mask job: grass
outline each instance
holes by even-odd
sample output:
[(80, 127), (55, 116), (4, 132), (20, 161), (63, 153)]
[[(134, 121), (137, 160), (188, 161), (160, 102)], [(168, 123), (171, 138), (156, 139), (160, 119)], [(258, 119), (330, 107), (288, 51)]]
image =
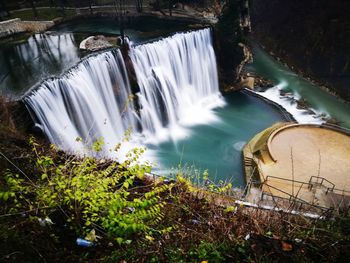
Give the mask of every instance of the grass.
[(65, 9), (65, 13), (63, 16), (62, 10), (59, 8), (37, 8), (38, 18), (36, 19), (32, 10), (30, 9), (21, 10), (17, 10), (11, 11), (11, 17), (14, 18), (20, 18), (20, 19), (25, 21), (26, 20), (32, 21), (33, 20), (45, 21), (52, 20), (58, 17), (64, 17), (62, 16), (68, 17), (72, 17), (76, 14), (74, 9)]
[(119, 245), (106, 237), (102, 238), (94, 248), (81, 248), (75, 245), (76, 234), (68, 229), (56, 218), (51, 217), (55, 224), (50, 227), (40, 227), (36, 221), (30, 221), (30, 215), (25, 214), (14, 217), (4, 218), (0, 216), (0, 242), (5, 245), (0, 247), (0, 259), (6, 259), (13, 262), (43, 262), (47, 261), (60, 262), (58, 258), (65, 258), (67, 262), (205, 262), (312, 262), (316, 261), (327, 262), (340, 262), (350, 256), (349, 229), (349, 219), (337, 219), (333, 221), (316, 221), (297, 216), (243, 207), (237, 207), (231, 211), (218, 206), (207, 200), (199, 197), (183, 183), (177, 182), (171, 193), (164, 194), (162, 198), (167, 204), (164, 210), (165, 216), (161, 223), (162, 227), (169, 227), (173, 229), (167, 233), (151, 236), (136, 236), (131, 239), (131, 243)]

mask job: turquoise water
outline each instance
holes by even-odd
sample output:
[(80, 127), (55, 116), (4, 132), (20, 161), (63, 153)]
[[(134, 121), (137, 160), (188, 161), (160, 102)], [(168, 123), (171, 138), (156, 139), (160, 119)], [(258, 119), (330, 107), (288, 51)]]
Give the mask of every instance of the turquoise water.
[[(198, 170), (202, 172), (207, 169), (211, 179), (217, 181), (231, 179), (234, 185), (239, 187), (244, 185), (242, 161), (242, 148), (255, 134), (277, 122), (283, 120), (281, 113), (274, 107), (259, 99), (242, 92), (239, 92), (225, 96), (226, 106), (214, 110), (217, 121), (202, 125), (188, 127), (188, 136), (176, 142), (170, 141), (157, 145), (148, 145), (149, 150), (155, 155), (157, 161), (154, 173), (171, 173), (172, 169), (180, 166), (185, 170)], [(3, 54), (0, 58), (1, 75), (2, 79), (10, 78), (0, 84), (0, 89), (4, 90), (4, 84), (9, 94), (21, 94), (37, 82), (49, 76), (59, 74), (79, 61), (86, 54), (79, 52), (77, 47), (82, 39), (90, 34), (101, 33), (119, 34), (118, 24), (115, 20), (97, 19), (83, 22), (74, 22), (61, 25), (48, 34), (32, 36), (23, 43), (7, 43), (1, 46), (0, 50)], [(285, 82), (288, 84), (283, 89), (291, 91), (308, 101), (315, 110), (324, 112), (339, 120), (345, 127), (350, 127), (350, 107), (342, 103), (333, 96), (321, 90), (316, 86), (301, 78), (276, 61), (262, 50), (254, 47), (254, 63), (247, 68), (277, 83)], [(186, 24), (171, 24), (167, 22), (159, 25), (156, 30), (151, 30), (149, 24), (135, 24), (124, 31), (134, 43), (138, 43), (163, 36), (186, 29)], [(9, 72), (6, 76), (2, 72)], [(8, 66), (7, 70), (2, 70)]]
[(231, 179), (235, 187), (240, 187), (244, 185), (243, 169), (242, 164), (242, 149), (245, 143), (249, 141), (255, 134), (277, 122), (283, 120), (279, 111), (260, 99), (248, 95), (242, 92), (236, 92), (225, 97), (227, 104), (225, 107), (216, 109), (215, 113), (218, 118), (217, 122), (211, 124), (194, 126), (190, 128), (190, 134), (187, 138), (176, 143), (170, 142), (164, 143), (157, 146), (149, 146), (149, 150), (154, 150), (158, 163), (158, 168), (153, 171), (156, 173), (171, 173), (173, 168), (180, 166), (192, 172), (196, 169), (202, 172), (208, 168), (210, 178), (215, 181)]
[(254, 63), (247, 66), (247, 69), (273, 81), (276, 85), (283, 82), (285, 83), (284, 90), (293, 92), (295, 97), (300, 97), (309, 103), (311, 107), (319, 113), (324, 113), (339, 121), (339, 125), (350, 128), (350, 105), (343, 102), (327, 92), (294, 73), (277, 61), (263, 50), (257, 46), (253, 46), (253, 51)]

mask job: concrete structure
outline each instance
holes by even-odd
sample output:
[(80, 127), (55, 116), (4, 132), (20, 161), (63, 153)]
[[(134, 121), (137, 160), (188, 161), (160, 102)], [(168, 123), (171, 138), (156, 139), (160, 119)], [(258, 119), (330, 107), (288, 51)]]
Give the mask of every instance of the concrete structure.
[(296, 203), (319, 208), (325, 210), (329, 208), (342, 210), (350, 208), (350, 134), (343, 130), (332, 126), (286, 123), (278, 123), (255, 136), (244, 148), (245, 171), (249, 188), (253, 186), (248, 197), (256, 202), (262, 200), (256, 196), (257, 192), (263, 197), (269, 196), (268, 200), (288, 200)]
[(0, 38), (3, 37), (9, 36), (14, 34), (26, 32), (43, 32), (56, 24), (52, 21), (22, 21), (21, 19), (17, 18), (0, 22)]

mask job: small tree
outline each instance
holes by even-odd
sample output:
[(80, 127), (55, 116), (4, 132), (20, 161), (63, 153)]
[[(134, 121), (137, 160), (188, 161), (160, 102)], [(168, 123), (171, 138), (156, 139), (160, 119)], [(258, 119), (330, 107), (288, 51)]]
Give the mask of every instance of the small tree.
[[(0, 201), (10, 205), (5, 208), (7, 214), (17, 213), (23, 211), (35, 219), (48, 218), (53, 215), (60, 218), (69, 227), (79, 235), (88, 236), (91, 231), (100, 230), (109, 238), (113, 239), (119, 244), (131, 242), (130, 238), (134, 235), (150, 235), (159, 233), (163, 229), (159, 224), (164, 217), (163, 208), (165, 202), (161, 200), (161, 195), (170, 191), (174, 184), (165, 184), (161, 181), (151, 181), (146, 178), (152, 167), (149, 163), (140, 164), (139, 159), (144, 152), (144, 148), (135, 148), (126, 155), (126, 160), (119, 163), (111, 161), (99, 160), (89, 157), (82, 158), (70, 156), (65, 158), (57, 164), (52, 157), (42, 154), (38, 144), (31, 138), (31, 143), (34, 152), (37, 156), (35, 166), (38, 174), (37, 178), (30, 179), (8, 171), (3, 176), (6, 187), (0, 186)], [(97, 153), (103, 148), (103, 139), (97, 139), (90, 148)], [(116, 147), (116, 152), (121, 146), (120, 142)]]
[(92, 4), (92, 0), (89, 0), (89, 4), (90, 14), (93, 14)]
[(4, 0), (0, 0), (0, 10), (4, 12), (6, 15), (7, 16), (9, 16), (9, 13)]
[(36, 20), (38, 18), (38, 14), (35, 6), (35, 2), (32, 0), (30, 0), (30, 4), (33, 12), (33, 14)]
[(168, 3), (169, 15), (172, 16), (172, 1), (170, 0), (168, 0)]
[(136, 0), (136, 6), (137, 12), (141, 13), (143, 9), (143, 0)]
[(61, 11), (63, 16), (65, 16), (65, 2), (67, 1), (63, 0), (60, 0)]

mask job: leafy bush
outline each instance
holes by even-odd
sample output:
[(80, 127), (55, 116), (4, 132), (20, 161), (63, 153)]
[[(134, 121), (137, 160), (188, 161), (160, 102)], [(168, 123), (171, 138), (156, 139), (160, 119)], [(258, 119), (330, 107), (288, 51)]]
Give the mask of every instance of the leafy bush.
[[(114, 239), (119, 243), (128, 243), (131, 235), (142, 233), (149, 237), (155, 232), (161, 232), (161, 229), (156, 229), (156, 225), (160, 222), (163, 216), (162, 209), (164, 202), (160, 201), (160, 195), (171, 189), (172, 184), (164, 184), (160, 182), (152, 181), (147, 184), (141, 182), (150, 171), (152, 166), (148, 163), (140, 164), (139, 158), (144, 152), (144, 148), (136, 148), (129, 152), (125, 161), (120, 163), (87, 157), (83, 158), (73, 157), (64, 158), (63, 163), (57, 165), (52, 157), (41, 154), (35, 141), (31, 140), (32, 147), (37, 156), (35, 165), (39, 173), (35, 179), (23, 178), (19, 175), (8, 171), (5, 175), (6, 192), (0, 190), (0, 199), (7, 202), (11, 202), (15, 204), (7, 213), (17, 213), (23, 211), (29, 212), (36, 219), (48, 218), (59, 210), (65, 218), (65, 223), (78, 233), (86, 235), (95, 230), (106, 234)], [(99, 151), (104, 140), (98, 140), (92, 146), (92, 150)], [(116, 147), (117, 151), (120, 145)]]

